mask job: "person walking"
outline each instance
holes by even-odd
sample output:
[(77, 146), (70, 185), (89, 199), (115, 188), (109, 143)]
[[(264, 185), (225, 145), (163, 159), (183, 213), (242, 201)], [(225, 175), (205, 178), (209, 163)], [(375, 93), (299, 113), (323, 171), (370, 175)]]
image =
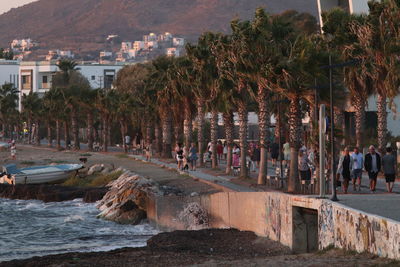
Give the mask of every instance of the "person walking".
[(381, 170), (381, 157), (377, 152), (376, 154), (375, 148), (372, 144), (369, 148), (369, 152), (365, 156), (364, 165), (365, 169), (368, 173), (370, 184), (370, 189), (371, 193), (374, 193), (376, 189), (377, 178), (378, 174)]
[(233, 151), (232, 150), (233, 155), (233, 159), (232, 164), (233, 167), (238, 167), (240, 164), (240, 149), (238, 145), (236, 144), (234, 144)]
[(189, 158), (192, 172), (193, 171), (197, 170), (196, 169), (196, 163), (198, 158), (197, 154), (197, 150), (195, 146), (195, 143), (192, 143), (190, 148), (189, 151)]
[(16, 146), (14, 139), (11, 143), (10, 151), (11, 155), (11, 159), (14, 160), (16, 160), (16, 151), (17, 153)]
[[(360, 154), (358, 147), (356, 147), (355, 146), (354, 151), (351, 155), (351, 156), (353, 160), (353, 167), (352, 171), (353, 179), (353, 191), (357, 191), (355, 190), (361, 191), (362, 167), (363, 169), (363, 156), (361, 152)], [(356, 181), (357, 183), (357, 188), (356, 185)]]
[(340, 158), (339, 161), (337, 172), (337, 177), (338, 181), (341, 175), (343, 178), (343, 193), (347, 195), (348, 190), (349, 182), (351, 178), (351, 171), (353, 167), (353, 159), (350, 155), (349, 150), (347, 147), (343, 150), (343, 153)]
[(223, 144), (223, 156), (224, 160), (227, 160), (228, 148), (226, 140)]
[(310, 181), (311, 179), (311, 172), (310, 167), (311, 163), (308, 157), (306, 150), (302, 149), (299, 150), (298, 161), (298, 168), (300, 173), (300, 177), (302, 181)]
[(290, 165), (290, 146), (289, 142), (286, 142), (283, 146), (284, 162), (285, 167), (291, 166)]
[(177, 144), (176, 151), (177, 168), (178, 170), (182, 170), (183, 166), (184, 152), (182, 148), (181, 144)]
[(260, 149), (258, 144), (254, 144), (256, 145), (253, 147), (250, 156), (251, 154), (251, 170), (254, 172), (256, 172), (256, 168), (258, 168), (260, 160)]
[(216, 150), (217, 154), (217, 158), (219, 162), (221, 162), (223, 153), (223, 146), (221, 141), (218, 141), (216, 149), (217, 151)]
[(152, 152), (152, 145), (151, 143), (147, 145), (145, 149), (146, 151), (145, 156), (146, 154), (146, 161), (151, 162)]
[(397, 165), (396, 159), (392, 152), (392, 148), (387, 146), (386, 150), (386, 154), (382, 157), (382, 166), (385, 177), (387, 189), (388, 193), (392, 193), (396, 175), (396, 163)]
[(130, 148), (131, 138), (126, 132), (125, 138), (124, 136), (125, 140), (125, 145), (124, 149), (126, 153), (129, 152)]
[(273, 142), (271, 146), (270, 152), (271, 154), (272, 162), (272, 166), (274, 169), (277, 163), (277, 160), (279, 156), (279, 144), (278, 144), (275, 142)]

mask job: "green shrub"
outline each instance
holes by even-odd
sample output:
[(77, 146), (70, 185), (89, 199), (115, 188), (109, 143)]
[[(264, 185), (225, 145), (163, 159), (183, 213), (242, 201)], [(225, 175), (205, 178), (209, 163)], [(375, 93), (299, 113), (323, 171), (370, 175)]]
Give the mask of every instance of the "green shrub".
[(88, 186), (98, 187), (101, 186), (105, 186), (110, 182), (117, 179), (122, 173), (122, 171), (118, 171), (116, 172), (112, 172), (108, 174), (101, 174), (96, 177), (90, 182)]

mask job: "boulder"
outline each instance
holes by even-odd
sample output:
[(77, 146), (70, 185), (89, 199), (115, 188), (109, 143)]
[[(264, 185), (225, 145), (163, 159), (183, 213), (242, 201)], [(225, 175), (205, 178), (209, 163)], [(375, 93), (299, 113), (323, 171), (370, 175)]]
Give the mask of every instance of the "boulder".
[(111, 172), (109, 168), (104, 168), (101, 172), (101, 174), (109, 174)]
[(151, 193), (158, 194), (158, 188), (155, 183), (150, 180), (127, 171), (125, 171), (119, 178), (113, 181), (108, 184), (109, 190), (97, 206), (101, 212), (98, 217), (124, 224), (138, 224), (142, 220), (146, 218), (146, 211), (148, 196)]
[(93, 175), (93, 174), (101, 172), (104, 168), (104, 165), (102, 164), (96, 164), (92, 166), (91, 166), (88, 171), (88, 175)]

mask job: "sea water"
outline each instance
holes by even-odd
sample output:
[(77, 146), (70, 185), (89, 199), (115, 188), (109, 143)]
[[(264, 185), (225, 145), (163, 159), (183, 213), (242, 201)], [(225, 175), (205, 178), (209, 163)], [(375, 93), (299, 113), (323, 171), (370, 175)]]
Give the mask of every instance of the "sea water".
[(148, 239), (159, 232), (147, 223), (143, 223), (138, 225), (122, 225), (109, 221), (96, 218), (96, 216), (99, 212), (93, 203), (84, 203), (79, 199), (71, 201), (45, 203), (40, 201), (10, 200), (0, 198), (0, 262), (16, 259), (21, 259), (39, 256), (71, 252), (82, 252), (107, 251), (124, 247), (138, 247), (145, 246)]

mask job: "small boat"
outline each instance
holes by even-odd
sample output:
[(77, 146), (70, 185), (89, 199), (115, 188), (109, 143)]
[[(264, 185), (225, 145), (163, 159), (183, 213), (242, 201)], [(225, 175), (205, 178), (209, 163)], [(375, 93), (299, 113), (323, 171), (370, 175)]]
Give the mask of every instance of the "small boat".
[(3, 166), (3, 173), (0, 179), (0, 183), (17, 184), (31, 184), (54, 183), (59, 183), (64, 181), (69, 178), (72, 173), (77, 171), (83, 168), (83, 165), (79, 164), (64, 164), (58, 165), (36, 166), (18, 169), (15, 164), (11, 164)]

